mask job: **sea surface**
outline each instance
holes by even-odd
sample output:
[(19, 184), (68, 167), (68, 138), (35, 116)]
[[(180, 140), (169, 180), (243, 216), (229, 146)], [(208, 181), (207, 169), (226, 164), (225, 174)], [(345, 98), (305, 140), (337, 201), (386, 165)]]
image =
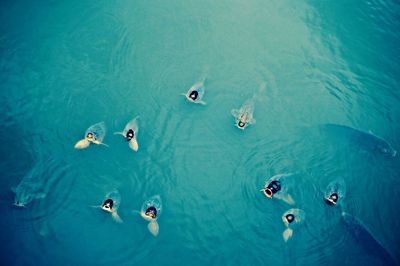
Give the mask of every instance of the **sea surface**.
[[(383, 140), (395, 150), (400, 150), (400, 3), (396, 0), (230, 0), (155, 0), (39, 1), (1, 0), (0, 5), (0, 212), (0, 265), (333, 265), (387, 265), (381, 256), (368, 251), (368, 245), (356, 239), (340, 217), (343, 210), (358, 218), (398, 265), (400, 261), (399, 201), (400, 197), (400, 155), (390, 156), (375, 147), (374, 141)], [(286, 173), (294, 173), (288, 189), (296, 204), (290, 205), (276, 198), (268, 199), (260, 191), (269, 177)], [(162, 201), (162, 214), (158, 217), (159, 235), (155, 238), (148, 230), (146, 221), (137, 214), (145, 200), (158, 194)], [(89, 126), (102, 121), (106, 124), (105, 145), (93, 145), (81, 150), (73, 149)], [(256, 123), (243, 130), (237, 128), (230, 110), (239, 108), (248, 98), (253, 100)], [(304, 223), (294, 228), (293, 235), (286, 243), (281, 235), (286, 228), (281, 217), (290, 208), (301, 208), (306, 214)], [(342, 178), (346, 185), (346, 195), (339, 206), (328, 206), (322, 199), (328, 183)], [(109, 214), (93, 206), (101, 205), (106, 194), (115, 189), (119, 190), (121, 201), (118, 211), (123, 223), (116, 223)], [(138, 152), (132, 151), (122, 137), (113, 134), (139, 115)], [(182, 96), (194, 84), (203, 80), (205, 85), (204, 106), (191, 103)], [(24, 207), (15, 206), (13, 187), (22, 190), (31, 201)]]

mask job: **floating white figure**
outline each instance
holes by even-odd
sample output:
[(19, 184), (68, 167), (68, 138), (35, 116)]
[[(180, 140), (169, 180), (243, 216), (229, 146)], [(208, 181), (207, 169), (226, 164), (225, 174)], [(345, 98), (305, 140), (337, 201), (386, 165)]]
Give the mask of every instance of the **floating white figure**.
[(244, 130), (248, 125), (252, 125), (256, 124), (256, 121), (253, 116), (254, 114), (254, 96), (250, 99), (246, 100), (242, 106), (238, 109), (233, 109), (232, 108), (231, 113), (235, 118), (235, 126), (240, 129)]
[(24, 176), (20, 182), (17, 187), (12, 187), (11, 189), (15, 194), (14, 205), (18, 207), (26, 207), (31, 202), (36, 199), (44, 198), (47, 194), (43, 191), (44, 181), (44, 177), (42, 171), (43, 167), (41, 163), (35, 166)]
[(304, 222), (305, 217), (305, 213), (303, 210), (299, 209), (290, 209), (284, 213), (282, 217), (282, 220), (287, 228), (283, 233), (283, 237), (285, 241), (286, 242), (293, 234), (293, 229), (298, 225), (299, 225)]
[(186, 98), (188, 100), (191, 102), (204, 105), (206, 104), (202, 99), (204, 95), (205, 91), (204, 80), (203, 81), (195, 84), (185, 93), (182, 93)]
[(325, 202), (329, 205), (338, 205), (340, 200), (345, 197), (346, 191), (346, 187), (345, 183), (343, 179), (337, 179), (328, 184), (324, 197)]
[(69, 166), (64, 164), (61, 165), (56, 161), (50, 158), (43, 160), (38, 158), (43, 158), (40, 152), (37, 156), (38, 160), (31, 170), (23, 177), (18, 186), (10, 189), (15, 193), (14, 205), (20, 207), (26, 207), (31, 202), (36, 199), (40, 199), (46, 197), (47, 191), (46, 187), (46, 183), (58, 178), (58, 176), (63, 174)]
[(121, 202), (121, 198), (120, 194), (116, 188), (105, 195), (102, 205), (98, 206), (93, 206), (95, 207), (99, 207), (105, 211), (110, 212), (112, 215), (113, 219), (117, 222), (121, 223), (123, 222), (121, 218), (119, 216), (117, 211)]
[(104, 145), (108, 147), (109, 146), (103, 143), (102, 143), (106, 133), (106, 128), (104, 122), (100, 122), (91, 126), (86, 130), (84, 139), (81, 140), (76, 143), (75, 146), (76, 149), (82, 149), (87, 148), (90, 144), (91, 143)]
[(265, 184), (263, 189), (260, 190), (264, 193), (265, 197), (271, 198), (276, 197), (274, 198), (280, 199), (291, 205), (295, 203), (293, 199), (289, 193), (287, 192), (289, 184), (292, 179), (293, 174), (289, 173), (290, 174), (279, 174), (274, 176), (267, 180)]
[(157, 236), (159, 232), (159, 226), (157, 222), (157, 220), (161, 214), (162, 210), (162, 204), (161, 199), (159, 195), (155, 195), (144, 202), (141, 209), (140, 214), (145, 220), (149, 221), (148, 228), (149, 231), (155, 236)]
[(47, 195), (42, 191), (43, 187), (43, 182), (42, 178), (36, 175), (36, 174), (33, 170), (25, 176), (21, 181), (17, 187), (11, 189), (15, 194), (14, 205), (18, 207), (26, 207), (31, 202), (36, 199), (44, 198)]
[(263, 81), (260, 85), (258, 92), (254, 93), (252, 97), (251, 98), (246, 100), (240, 108), (241, 109), (232, 109), (231, 112), (235, 119), (235, 126), (240, 129), (244, 130), (247, 126), (256, 124), (256, 121), (254, 117), (255, 101), (257, 100), (261, 100), (263, 97), (264, 92), (265, 94), (266, 85)]
[(126, 138), (126, 139), (129, 143), (129, 146), (132, 150), (137, 151), (138, 151), (139, 145), (138, 147), (137, 136), (138, 131), (139, 133), (139, 129), (138, 122), (139, 116), (136, 116), (136, 117), (127, 123), (123, 131), (121, 132), (116, 132), (113, 134), (117, 134), (121, 135)]

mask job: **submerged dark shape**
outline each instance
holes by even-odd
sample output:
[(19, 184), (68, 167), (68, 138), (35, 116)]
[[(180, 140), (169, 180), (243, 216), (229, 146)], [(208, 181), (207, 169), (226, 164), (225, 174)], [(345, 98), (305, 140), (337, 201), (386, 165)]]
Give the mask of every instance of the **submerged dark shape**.
[(359, 219), (345, 212), (343, 212), (341, 217), (349, 232), (354, 238), (358, 242), (372, 255), (376, 256), (382, 259), (385, 263), (385, 265), (396, 265), (396, 264), (393, 258), (390, 254), (382, 245), (363, 224)]
[(32, 168), (21, 180), (17, 187), (11, 188), (11, 189), (15, 194), (14, 205), (18, 207), (27, 207), (33, 200), (43, 198), (47, 195), (46, 194), (43, 189), (45, 180), (43, 173), (43, 168), (44, 166), (42, 162), (40, 162)]
[(348, 141), (353, 143), (357, 145), (363, 149), (371, 152), (385, 154), (383, 155), (394, 157), (396, 156), (397, 152), (387, 141), (380, 137), (370, 132), (366, 132), (361, 130), (338, 124), (325, 124), (320, 126), (320, 128), (330, 134), (332, 134), (337, 137), (345, 137)]

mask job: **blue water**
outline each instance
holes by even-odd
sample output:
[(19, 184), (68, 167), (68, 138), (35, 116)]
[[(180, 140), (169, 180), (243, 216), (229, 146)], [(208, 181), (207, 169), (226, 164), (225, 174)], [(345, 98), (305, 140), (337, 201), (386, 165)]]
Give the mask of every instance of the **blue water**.
[[(0, 5), (0, 111), (1, 127), (0, 198), (2, 215), (0, 219), (1, 265), (339, 265), (385, 265), (382, 256), (371, 252), (351, 234), (340, 218), (342, 209), (358, 218), (396, 261), (400, 264), (400, 221), (397, 216), (400, 196), (400, 156), (386, 156), (373, 147), (374, 138), (362, 138), (370, 131), (400, 151), (400, 65), (400, 4), (397, 0), (343, 1), (284, 0), (214, 1), (129, 1), (125, 0), (75, 1), (2, 1)], [(295, 173), (289, 190), (295, 202), (293, 206), (276, 199), (267, 199), (260, 191), (267, 179), (281, 173)], [(160, 231), (156, 238), (147, 231), (147, 222), (132, 210), (139, 210), (145, 200), (157, 194), (162, 198), (162, 213), (158, 220)], [(92, 145), (82, 151), (73, 148), (89, 126), (102, 121), (106, 122), (107, 132), (104, 141), (109, 147)], [(254, 96), (256, 123), (243, 131), (236, 128), (230, 112)], [(326, 205), (322, 199), (325, 187), (339, 177), (346, 182), (346, 196), (341, 207)], [(286, 242), (281, 238), (285, 228), (280, 216), (290, 208), (300, 208), (307, 214), (304, 223), (295, 228), (292, 237)], [(116, 188), (122, 197), (118, 212), (124, 223), (116, 223), (109, 214), (91, 206), (101, 204), (105, 195)], [(122, 130), (126, 123), (139, 114), (138, 153), (131, 150), (121, 136), (114, 136), (113, 132)], [(24, 208), (14, 206), (14, 194), (10, 189), (29, 179), (33, 200)], [(192, 104), (180, 95), (205, 77), (205, 97), (206, 106)], [(365, 132), (355, 139), (352, 134), (322, 128), (326, 124), (344, 125)]]

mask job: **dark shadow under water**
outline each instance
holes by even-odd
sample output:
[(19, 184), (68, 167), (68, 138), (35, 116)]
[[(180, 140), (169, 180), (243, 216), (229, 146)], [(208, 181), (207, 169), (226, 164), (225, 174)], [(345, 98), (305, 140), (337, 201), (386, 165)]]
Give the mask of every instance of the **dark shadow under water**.
[(381, 258), (386, 265), (396, 265), (396, 264), (393, 258), (389, 253), (383, 246), (373, 235), (367, 227), (357, 218), (343, 211), (341, 218), (346, 227), (348, 231), (357, 242), (370, 254), (376, 257)]

